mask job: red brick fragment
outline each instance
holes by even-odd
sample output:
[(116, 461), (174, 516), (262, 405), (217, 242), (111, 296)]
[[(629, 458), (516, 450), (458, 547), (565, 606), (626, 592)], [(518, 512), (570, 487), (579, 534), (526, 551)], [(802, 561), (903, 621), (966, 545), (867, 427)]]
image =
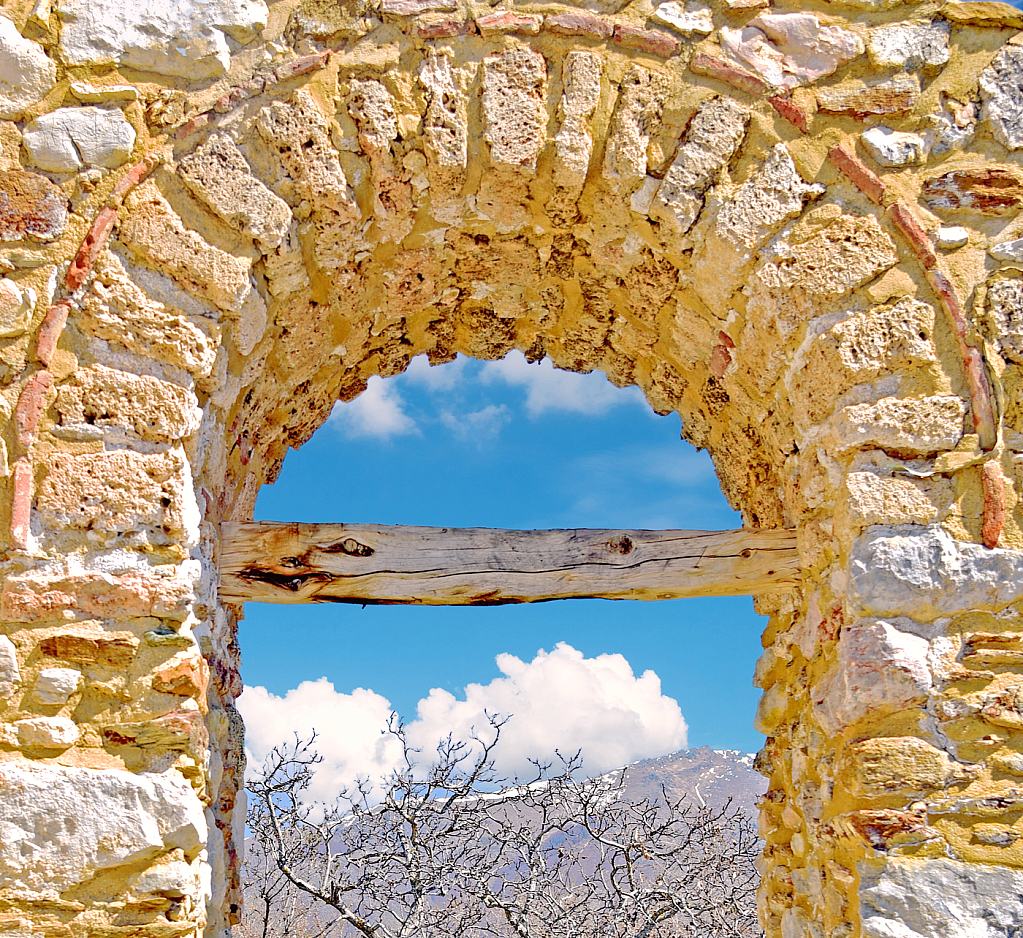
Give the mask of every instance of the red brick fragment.
[(937, 256), (934, 250), (932, 239), (923, 229), (907, 206), (900, 201), (896, 201), (888, 209), (888, 214), (895, 225), (907, 240), (914, 251), (927, 269), (933, 268), (937, 262)]
[(476, 19), (476, 27), (483, 36), (510, 32), (525, 35), (537, 35), (543, 23), (543, 17), (539, 15), (521, 15), (508, 11), (496, 12)]
[(16, 433), (19, 455), (28, 454), (35, 442), (47, 392), (53, 387), (53, 378), (49, 371), (41, 370), (34, 373), (25, 384), (18, 401), (15, 414)]
[(283, 64), (274, 70), (274, 78), (278, 81), (283, 81), (305, 75), (323, 67), (328, 63), (331, 52), (330, 49), (304, 56)]
[(983, 499), (983, 513), (982, 536), (984, 545), (989, 548), (997, 547), (1003, 530), (1005, 515), (1005, 485), (999, 462), (992, 460), (984, 465), (982, 471)]
[(260, 77), (256, 77), (233, 88), (214, 103), (213, 110), (219, 113), (224, 113), (230, 110), (242, 101), (262, 93), (265, 88), (265, 81)]
[(886, 191), (886, 187), (882, 180), (861, 160), (843, 145), (838, 144), (829, 151), (829, 158), (871, 201), (878, 205), (882, 205)]
[(49, 366), (59, 340), (67, 321), (71, 306), (71, 301), (67, 299), (62, 299), (50, 307), (43, 320), (36, 338), (35, 355), (35, 360), (45, 366)]
[(73, 293), (82, 286), (92, 269), (95, 262), (110, 236), (117, 219), (117, 208), (106, 206), (100, 210), (89, 232), (83, 241), (65, 276), (64, 286), (69, 293)]
[(15, 462), (13, 473), (11, 516), (11, 543), (16, 548), (27, 549), (29, 537), (33, 476), (33, 465), (29, 456), (23, 456)]
[(419, 39), (432, 39), (447, 38), (469, 34), (473, 29), (468, 22), (455, 19), (444, 19), (434, 23), (419, 24), (417, 32)]
[(761, 95), (767, 92), (768, 86), (766, 82), (749, 72), (733, 64), (703, 52), (694, 55), (689, 64), (690, 70), (696, 74), (716, 79), (738, 89), (754, 95)]
[(148, 177), (163, 160), (162, 156), (158, 154), (149, 154), (140, 162), (134, 165), (117, 183), (111, 193), (108, 204), (115, 207), (120, 206), (127, 194)]
[(648, 30), (626, 25), (615, 25), (613, 34), (615, 42), (623, 47), (636, 49), (654, 54), (663, 58), (667, 58), (678, 53), (681, 47), (681, 40), (657, 30)]
[(943, 307), (950, 318), (953, 332), (961, 346), (961, 351), (966, 348), (966, 323), (960, 303), (953, 287), (946, 275), (940, 269), (934, 268), (927, 271), (927, 279), (932, 288), (938, 295)]
[(795, 103), (791, 97), (783, 95), (775, 95), (768, 98), (768, 102), (772, 105), (776, 112), (804, 134), (808, 132), (810, 118), (806, 110)]
[(176, 140), (184, 139), (191, 135), (200, 131), (209, 125), (211, 118), (209, 112), (204, 112), (197, 115), (177, 128), (173, 135)]
[(732, 361), (731, 351), (735, 346), (734, 342), (727, 333), (719, 330), (718, 342), (712, 349), (709, 363), (710, 369), (715, 378), (721, 379), (724, 375)]
[(606, 39), (612, 37), (614, 29), (613, 25), (596, 16), (582, 13), (552, 15), (546, 18), (544, 26), (547, 31), (560, 35), (575, 36), (581, 36), (599, 39)]

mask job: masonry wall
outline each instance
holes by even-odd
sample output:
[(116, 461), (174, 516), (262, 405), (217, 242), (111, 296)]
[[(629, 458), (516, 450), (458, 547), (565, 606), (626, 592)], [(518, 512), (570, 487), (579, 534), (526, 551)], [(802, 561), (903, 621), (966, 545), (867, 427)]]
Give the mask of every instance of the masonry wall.
[(805, 574), (800, 591), (756, 598), (770, 620), (754, 681), (765, 690), (755, 721), (769, 737), (757, 763), (771, 782), (762, 807), (762, 917), (769, 936), (1007, 936), (1023, 928), (1023, 518), (1018, 497), (1023, 456), (1023, 14), (999, 3), (844, 1), (767, 5), (765, 0), (476, 4), (461, 0), (210, 0), (146, 10), (125, 0), (5, 2), (0, 19), (0, 517), (0, 936), (224, 935), (236, 919), (244, 807), (237, 617), (217, 600), (218, 522), (250, 517), (257, 492), (342, 400), (405, 368), (412, 356), (500, 358), (513, 349), (642, 388), (655, 411), (681, 413), (686, 438), (712, 452), (725, 493), (751, 527), (795, 527)]

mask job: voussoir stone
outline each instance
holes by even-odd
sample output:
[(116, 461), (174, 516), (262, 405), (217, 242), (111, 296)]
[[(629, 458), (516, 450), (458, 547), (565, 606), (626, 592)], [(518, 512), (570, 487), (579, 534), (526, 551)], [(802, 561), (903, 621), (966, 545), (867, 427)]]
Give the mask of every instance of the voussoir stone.
[(267, 25), (268, 9), (263, 0), (178, 0), (172, 3), (139, 3), (135, 0), (57, 0), (56, 9), (62, 23), (59, 49), (71, 65), (116, 64), (144, 71), (196, 80), (220, 77), (227, 72), (230, 60), (229, 38), (242, 43), (252, 40)]
[(482, 99), (485, 137), (490, 146), (490, 155), (493, 163), (535, 170), (537, 156), (546, 142), (547, 113), (544, 102), (547, 74), (544, 56), (525, 47), (518, 47), (500, 55), (485, 57)]
[(999, 548), (989, 549), (979, 544), (958, 542), (939, 526), (912, 533), (893, 532), (889, 529), (872, 529), (857, 539), (852, 553), (848, 599), (851, 608), (863, 616), (905, 616), (921, 622), (973, 610), (996, 610), (1004, 608), (1023, 597), (1023, 551)]
[(38, 173), (16, 170), (0, 171), (0, 241), (18, 241), (26, 239), (41, 242), (55, 241), (61, 236), (68, 220), (68, 202), (60, 189), (48, 179)]
[(177, 848), (193, 855), (206, 844), (207, 827), (201, 803), (188, 782), (177, 773), (136, 775), (128, 772), (5, 762), (0, 765), (0, 887), (63, 891), (92, 877), (98, 871), (135, 863)]
[(1016, 45), (1006, 45), (979, 77), (982, 102), (981, 118), (988, 123), (996, 139), (1009, 149), (1014, 150), (1023, 147), (1023, 47)]
[(265, 249), (271, 250), (279, 246), (288, 230), (292, 216), (288, 205), (252, 175), (249, 165), (236, 145), (228, 138), (219, 138), (201, 146), (191, 155), (180, 161), (178, 171), (188, 189), (217, 215), (233, 227), (250, 235)]
[(42, 99), (54, 87), (56, 80), (56, 65), (47, 55), (39, 44), (23, 37), (13, 22), (7, 16), (0, 16), (0, 118), (18, 117), (25, 109)]
[(111, 169), (121, 165), (130, 157), (136, 138), (136, 132), (120, 110), (94, 107), (66, 107), (37, 117), (26, 126), (23, 137), (23, 143), (33, 163), (42, 169), (52, 172), (73, 172), (93, 166)]
[(1023, 926), (1023, 871), (1008, 867), (944, 859), (899, 858), (887, 859), (882, 867), (865, 861), (860, 863), (860, 913), (864, 938), (986, 938), (998, 938), (1019, 933)]

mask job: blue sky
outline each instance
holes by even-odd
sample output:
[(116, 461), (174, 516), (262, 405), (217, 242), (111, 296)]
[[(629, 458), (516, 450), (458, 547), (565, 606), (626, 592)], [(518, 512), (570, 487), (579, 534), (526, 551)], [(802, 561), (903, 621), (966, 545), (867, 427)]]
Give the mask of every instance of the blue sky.
[[(748, 597), (641, 603), (580, 600), (488, 608), (248, 605), (241, 629), (246, 694), (241, 701), (255, 758), (292, 728), (315, 728), (331, 737), (337, 773), (386, 767), (386, 756), (376, 751), (379, 721), (392, 706), (428, 734), (446, 726), (464, 733), (486, 708), (515, 712), (522, 736), (511, 740), (515, 770), (530, 747), (583, 747), (592, 769), (663, 753), (684, 744), (755, 751), (762, 743), (751, 724), (758, 694), (750, 684), (763, 623)], [(521, 528), (583, 527), (728, 529), (742, 524), (725, 503), (708, 457), (680, 440), (679, 416), (655, 416), (637, 389), (615, 389), (599, 371), (585, 377), (529, 363), (517, 351), (502, 362), (459, 361), (432, 369), (421, 356), (403, 376), (372, 380), (366, 393), (349, 405), (339, 404), (327, 424), (299, 451), (290, 453), (278, 482), (260, 493), (255, 517), (268, 520), (336, 521)]]

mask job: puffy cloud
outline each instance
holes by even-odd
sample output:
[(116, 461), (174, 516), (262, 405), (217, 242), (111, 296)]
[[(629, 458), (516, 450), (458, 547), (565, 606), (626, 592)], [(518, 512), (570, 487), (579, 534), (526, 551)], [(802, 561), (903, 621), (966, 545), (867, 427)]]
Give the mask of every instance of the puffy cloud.
[(393, 737), (384, 733), (391, 710), (390, 701), (373, 691), (359, 688), (348, 694), (336, 691), (333, 684), (325, 678), (304, 682), (280, 698), (261, 687), (246, 687), (236, 703), (246, 725), (246, 750), (250, 771), (257, 770), (274, 746), (292, 741), (296, 732), (300, 738), (308, 738), (314, 729), (319, 735), (315, 747), (324, 760), (316, 774), (309, 793), (310, 800), (331, 802), (340, 788), (358, 778), (376, 779), (397, 765), (400, 749)]
[(463, 701), (443, 689), (435, 689), (418, 704), (418, 719), (409, 727), (411, 739), (425, 748), (450, 731), (458, 738), (467, 738), (474, 727), (482, 731), (486, 724), (486, 713), (512, 716), (504, 729), (497, 754), (498, 766), (503, 772), (529, 772), (529, 758), (550, 757), (556, 749), (568, 755), (581, 748), (587, 772), (601, 772), (643, 758), (660, 755), (686, 747), (688, 727), (675, 700), (661, 694), (660, 678), (651, 670), (636, 678), (627, 660), (621, 654), (602, 654), (590, 659), (566, 643), (559, 643), (552, 652), (540, 651), (530, 663), (509, 654), (497, 655), (496, 662), (503, 676), (485, 684), (468, 684)]
[[(582, 749), (586, 772), (594, 773), (686, 747), (688, 727), (675, 700), (661, 694), (660, 678), (651, 670), (637, 677), (621, 654), (602, 654), (590, 659), (566, 643), (559, 643), (550, 653), (542, 650), (528, 663), (508, 653), (495, 659), (502, 675), (487, 684), (468, 684), (463, 700), (442, 689), (434, 689), (417, 706), (417, 719), (408, 725), (409, 740), (430, 759), (438, 741), (449, 733), (467, 741), (474, 731), (485, 732), (488, 713), (512, 717), (504, 728), (496, 756), (499, 771), (510, 774), (530, 772), (529, 758), (551, 758), (556, 750), (568, 755)], [(317, 748), (325, 760), (318, 770), (309, 798), (325, 802), (356, 777), (377, 779), (398, 764), (399, 750), (392, 736), (384, 734), (391, 705), (384, 697), (364, 688), (342, 694), (325, 678), (309, 681), (279, 697), (260, 687), (247, 687), (237, 703), (247, 725), (247, 752), (251, 769), (257, 769), (273, 746), (318, 730)]]
[(484, 383), (503, 382), (510, 385), (523, 387), (526, 391), (526, 408), (532, 418), (548, 412), (579, 413), (592, 416), (605, 414), (614, 407), (629, 403), (646, 403), (638, 388), (619, 389), (612, 385), (602, 373), (579, 374), (555, 369), (549, 358), (535, 364), (528, 363), (521, 351), (513, 351), (503, 360), (486, 362), (479, 373)]
[(385, 439), (400, 435), (419, 432), (415, 422), (404, 410), (405, 402), (392, 384), (388, 384), (378, 376), (370, 376), (366, 390), (351, 402), (339, 402), (334, 406), (328, 424), (340, 430), (350, 437), (373, 437)]

